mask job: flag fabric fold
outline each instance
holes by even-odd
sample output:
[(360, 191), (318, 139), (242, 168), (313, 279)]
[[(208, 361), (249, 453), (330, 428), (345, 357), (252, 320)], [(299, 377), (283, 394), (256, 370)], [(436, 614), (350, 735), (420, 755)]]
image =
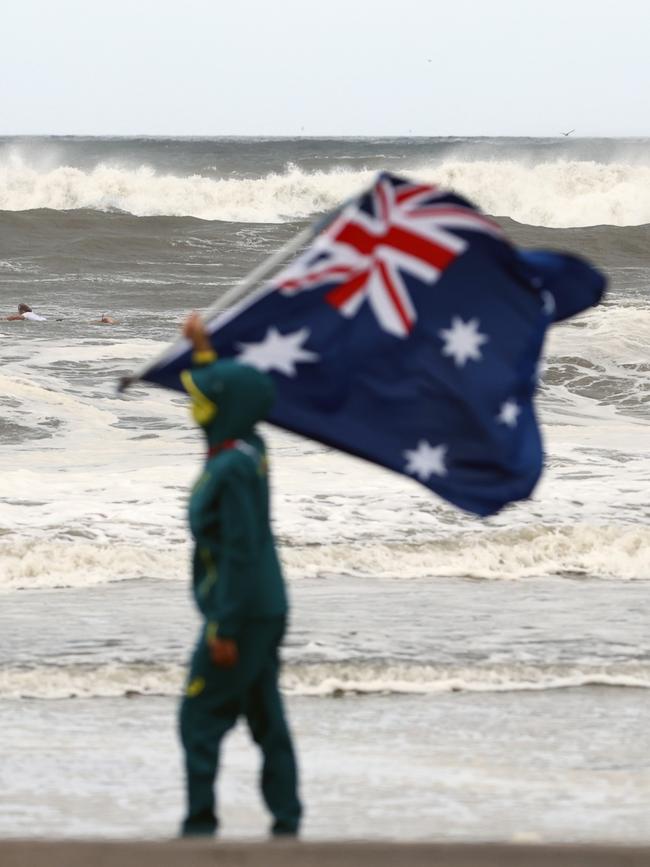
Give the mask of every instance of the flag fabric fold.
[[(533, 402), (544, 335), (549, 325), (599, 302), (606, 284), (602, 274), (579, 257), (545, 251), (519, 250), (509, 242), (498, 225), (457, 194), (383, 173), (368, 191), (350, 201), (313, 241), (259, 291), (206, 324), (217, 353), (268, 372), (276, 383), (277, 399), (269, 417), (270, 422), (414, 478), (451, 503), (480, 516), (495, 513), (507, 503), (530, 496), (543, 468), (542, 446)], [(170, 388), (182, 389), (179, 374), (191, 364), (189, 347), (182, 347), (151, 366), (140, 378)]]

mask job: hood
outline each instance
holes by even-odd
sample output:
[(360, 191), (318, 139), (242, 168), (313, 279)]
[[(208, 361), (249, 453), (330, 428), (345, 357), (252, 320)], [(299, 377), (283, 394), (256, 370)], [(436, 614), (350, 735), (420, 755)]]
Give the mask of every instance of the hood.
[(223, 360), (184, 371), (181, 376), (184, 387), (192, 399), (192, 413), (198, 424), (205, 430), (210, 446), (214, 446), (226, 440), (244, 438), (253, 433), (254, 425), (268, 415), (274, 400), (274, 386), (270, 377), (254, 368), (231, 360)]

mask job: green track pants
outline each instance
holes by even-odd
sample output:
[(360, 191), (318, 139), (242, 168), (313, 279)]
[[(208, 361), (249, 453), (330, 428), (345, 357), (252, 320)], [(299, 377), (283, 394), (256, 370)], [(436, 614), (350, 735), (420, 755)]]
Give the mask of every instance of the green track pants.
[(274, 819), (272, 830), (275, 835), (297, 833), (301, 814), (301, 807), (297, 792), (297, 769), (291, 740), (278, 687), (278, 649), (284, 633), (285, 621), (285, 617), (248, 622), (238, 640), (239, 660), (233, 669), (218, 668), (211, 662), (203, 630), (193, 656), (187, 688), (180, 710), (180, 733), (185, 752), (187, 783), (187, 816), (183, 824), (183, 835), (202, 835), (215, 833), (218, 823), (215, 808), (214, 786), (217, 773), (221, 740), (241, 715), (246, 718), (252, 737), (261, 749), (263, 756), (261, 788), (264, 799)]

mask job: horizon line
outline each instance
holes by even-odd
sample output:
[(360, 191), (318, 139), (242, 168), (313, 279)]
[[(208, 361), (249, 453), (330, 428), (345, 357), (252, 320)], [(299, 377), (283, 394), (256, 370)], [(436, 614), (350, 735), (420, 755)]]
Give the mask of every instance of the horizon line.
[(143, 132), (123, 133), (87, 133), (71, 132), (67, 133), (37, 132), (0, 132), (0, 139), (11, 138), (54, 138), (77, 139), (132, 139), (205, 140), (230, 139), (317, 140), (410, 139), (507, 139), (582, 140), (606, 139), (621, 140), (650, 139), (650, 133), (618, 135), (606, 134), (576, 135), (566, 136), (561, 132), (554, 134), (509, 134), (505, 133), (493, 134), (445, 134), (411, 133), (307, 134), (227, 133), (206, 134), (202, 133), (147, 133)]

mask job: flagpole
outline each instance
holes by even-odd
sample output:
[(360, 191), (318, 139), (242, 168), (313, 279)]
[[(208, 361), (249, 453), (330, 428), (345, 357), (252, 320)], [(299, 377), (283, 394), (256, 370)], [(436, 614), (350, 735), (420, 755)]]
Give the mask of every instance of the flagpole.
[[(246, 295), (258, 284), (267, 278), (290, 256), (295, 253), (329, 225), (343, 210), (351, 199), (349, 199), (299, 232), (284, 245), (257, 266), (205, 311), (204, 319), (209, 320), (215, 315), (227, 309)], [(145, 363), (133, 373), (120, 379), (117, 390), (121, 393), (138, 381), (152, 368), (177, 349), (190, 347), (186, 338), (181, 338), (152, 360)]]

